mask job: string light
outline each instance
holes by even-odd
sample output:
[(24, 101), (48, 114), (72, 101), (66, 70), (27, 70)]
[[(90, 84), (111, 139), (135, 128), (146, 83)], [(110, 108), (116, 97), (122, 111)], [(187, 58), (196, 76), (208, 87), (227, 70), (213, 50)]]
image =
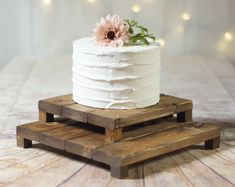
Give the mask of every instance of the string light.
[(43, 4), (48, 6), (49, 5), (51, 4), (51, 0), (43, 0)]
[(165, 40), (161, 38), (160, 37), (157, 41), (160, 45), (162, 48), (165, 44)]
[(189, 21), (191, 17), (190, 14), (186, 13), (183, 13), (181, 16), (183, 20), (188, 21)]
[(224, 35), (225, 40), (230, 41), (233, 39), (233, 36), (231, 32), (225, 32)]
[(140, 6), (138, 5), (133, 5), (132, 7), (132, 11), (136, 13), (140, 12)]
[(88, 3), (92, 3), (91, 4), (96, 2), (96, 0), (87, 0)]

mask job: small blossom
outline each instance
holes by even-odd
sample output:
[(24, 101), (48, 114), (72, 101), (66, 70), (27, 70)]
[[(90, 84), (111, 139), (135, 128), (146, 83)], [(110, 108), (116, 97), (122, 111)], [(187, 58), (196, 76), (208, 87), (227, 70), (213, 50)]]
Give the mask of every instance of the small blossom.
[(95, 41), (96, 45), (111, 46), (115, 47), (122, 46), (128, 43), (130, 37), (130, 33), (128, 31), (129, 27), (119, 16), (115, 15), (112, 16), (108, 15), (107, 14), (106, 18), (101, 18), (100, 22), (96, 24), (96, 29), (94, 29)]

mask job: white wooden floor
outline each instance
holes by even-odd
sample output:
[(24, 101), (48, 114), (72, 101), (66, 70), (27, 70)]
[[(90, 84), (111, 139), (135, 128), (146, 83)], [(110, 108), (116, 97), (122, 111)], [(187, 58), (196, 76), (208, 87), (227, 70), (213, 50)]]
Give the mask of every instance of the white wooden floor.
[(199, 57), (182, 57), (165, 59), (162, 66), (162, 92), (192, 99), (194, 102), (194, 120), (215, 121), (223, 128), (221, 148), (213, 151), (203, 150), (201, 146), (196, 146), (189, 148), (148, 161), (131, 168), (128, 179), (120, 180), (110, 177), (110, 173), (107, 168), (96, 163), (73, 156), (48, 147), (37, 144), (31, 149), (23, 149), (16, 147), (15, 136), (15, 127), (20, 124), (37, 120), (37, 102), (39, 99), (62, 94), (69, 93), (71, 89), (71, 62), (70, 57), (59, 57), (37, 60), (22, 57), (16, 59), (0, 70), (0, 186), (44, 186), (84, 186), (94, 187), (101, 186), (175, 186), (179, 187), (184, 186), (210, 186), (217, 187), (235, 186), (235, 67), (230, 63), (222, 59)]

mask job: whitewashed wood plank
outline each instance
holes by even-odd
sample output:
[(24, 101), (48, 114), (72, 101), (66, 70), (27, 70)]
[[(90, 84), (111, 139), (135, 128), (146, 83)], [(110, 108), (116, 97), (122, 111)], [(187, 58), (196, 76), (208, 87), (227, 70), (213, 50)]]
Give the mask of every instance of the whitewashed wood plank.
[(0, 159), (0, 169), (8, 168), (13, 166), (17, 164), (19, 164), (30, 159), (34, 159), (34, 158), (42, 155), (46, 153), (45, 151), (41, 151), (36, 149), (31, 149), (27, 150), (23, 150), (19, 152), (17, 152), (13, 154), (6, 154), (5, 156), (1, 156)]
[(234, 186), (235, 184), (235, 169), (234, 171), (235, 166), (234, 163), (231, 162), (218, 155), (219, 154), (215, 152), (217, 151), (203, 150), (195, 150), (191, 149), (193, 150), (188, 150), (189, 153), (193, 155), (208, 167), (222, 177), (226, 179), (232, 183)]
[(97, 187), (102, 187), (107, 185), (111, 179), (110, 173), (108, 169), (91, 164), (87, 164), (79, 171), (78, 171), (73, 175), (69, 178), (68, 178), (59, 185), (61, 187), (74, 187), (78, 185), (78, 184), (82, 184), (83, 187), (90, 187), (95, 185)]
[(16, 139), (13, 137), (15, 137), (14, 134), (12, 139), (12, 137), (10, 138), (5, 136), (1, 136), (0, 134), (0, 148), (4, 148), (11, 147), (16, 145)]
[(162, 186), (176, 186), (185, 187), (192, 186), (192, 185), (189, 179), (184, 176), (174, 161), (169, 155), (166, 155), (161, 157), (144, 163), (144, 176), (145, 186), (151, 187)]
[(230, 182), (219, 175), (202, 163), (196, 158), (188, 153), (184, 151), (180, 151), (182, 152), (172, 155), (172, 158), (175, 162), (177, 166), (183, 174), (189, 180), (193, 187), (194, 186), (201, 187), (208, 186), (206, 187), (223, 186), (227, 186), (225, 187), (234, 186)]
[(17, 153), (24, 151), (24, 150), (21, 149), (23, 148), (15, 147), (3, 147), (5, 148), (0, 148), (0, 160), (1, 158), (2, 157), (8, 155), (14, 154)]
[(132, 166), (129, 170), (128, 173), (128, 177), (124, 179), (119, 179), (111, 177), (109, 168), (100, 167), (90, 164), (88, 164), (78, 172), (76, 173), (70, 178), (64, 182), (59, 185), (60, 186), (66, 187), (77, 186), (77, 184), (81, 184), (85, 187), (89, 187), (94, 185), (97, 187), (107, 186), (114, 187), (114, 186), (127, 187), (131, 186), (132, 187), (138, 187), (143, 186), (143, 182), (142, 165), (140, 164), (136, 166)]
[[(31, 172), (27, 175), (21, 177), (16, 180), (12, 183), (10, 183), (4, 184), (7, 186), (29, 186), (40, 187), (45, 186), (43, 187), (50, 186), (56, 186), (69, 177), (80, 170), (84, 165), (85, 163), (69, 157), (60, 157), (58, 160), (44, 167), (37, 171)], [(76, 184), (76, 186), (81, 185), (83, 184)]]
[(50, 152), (42, 155), (37, 156), (32, 159), (26, 160), (22, 162), (18, 163), (11, 167), (3, 169), (0, 170), (0, 185), (4, 185), (10, 182), (12, 182), (18, 178), (24, 176), (24, 175), (32, 173), (53, 162), (58, 161), (59, 158), (62, 158), (58, 154)]

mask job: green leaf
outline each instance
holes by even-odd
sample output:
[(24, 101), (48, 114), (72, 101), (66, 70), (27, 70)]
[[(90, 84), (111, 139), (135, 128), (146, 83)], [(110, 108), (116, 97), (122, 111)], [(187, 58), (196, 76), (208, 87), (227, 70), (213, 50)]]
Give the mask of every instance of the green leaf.
[(133, 36), (137, 37), (141, 37), (142, 35), (142, 33), (139, 33)]
[(145, 45), (149, 45), (149, 43), (147, 39), (146, 38), (142, 38), (142, 40)]
[(154, 42), (156, 39), (156, 37), (154, 36), (150, 36), (152, 35), (148, 36), (148, 38), (152, 39)]
[(148, 29), (142, 26), (138, 25), (137, 28), (138, 28), (143, 32), (144, 32), (148, 33)]
[(129, 30), (128, 30), (130, 34), (133, 34), (134, 32), (132, 28), (133, 27), (129, 27)]
[(130, 22), (131, 26), (135, 26), (139, 24), (138, 23), (136, 20), (133, 20)]
[(148, 33), (148, 29), (145, 27), (139, 24), (138, 21), (134, 20), (124, 19), (125, 23), (129, 26), (129, 30), (130, 36), (129, 44), (133, 45), (138, 43), (139, 44), (145, 45), (149, 45), (150, 43), (148, 39), (150, 39), (154, 41), (156, 40), (155, 36), (152, 34)]

